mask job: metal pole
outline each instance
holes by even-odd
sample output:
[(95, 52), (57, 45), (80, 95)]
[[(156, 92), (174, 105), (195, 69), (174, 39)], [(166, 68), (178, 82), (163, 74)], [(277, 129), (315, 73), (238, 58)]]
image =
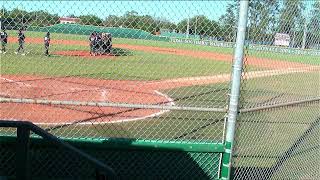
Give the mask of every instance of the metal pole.
[(304, 30), (303, 38), (302, 47), (300, 48), (305, 49), (306, 44), (307, 32), (307, 19), (305, 19)]
[(195, 18), (195, 32), (194, 34), (196, 37), (197, 33), (197, 15)]
[(248, 14), (248, 0), (241, 0), (240, 3), (239, 18), (237, 32), (236, 49), (235, 49), (233, 69), (232, 78), (231, 91), (229, 104), (228, 115), (227, 127), (225, 143), (225, 151), (223, 155), (222, 161), (221, 176), (222, 179), (230, 179), (231, 163), (233, 145), (235, 132), (236, 120), (238, 116), (239, 102), (241, 76), (242, 72), (243, 60), (244, 49), (246, 30)]
[(189, 16), (188, 14), (187, 27), (186, 38), (189, 38), (189, 34), (190, 24), (189, 26), (190, 20)]
[(22, 126), (24, 127), (18, 127), (17, 130), (17, 135), (16, 154), (16, 178), (19, 179), (27, 180), (31, 179), (30, 172), (30, 166), (28, 149), (29, 147), (29, 142), (30, 130), (26, 127)]
[(0, 17), (0, 31), (2, 31), (2, 25), (3, 27), (2, 23), (2, 19), (6, 18), (5, 17), (4, 5), (3, 4), (5, 3), (3, 3), (1, 9), (2, 7), (2, 11)]

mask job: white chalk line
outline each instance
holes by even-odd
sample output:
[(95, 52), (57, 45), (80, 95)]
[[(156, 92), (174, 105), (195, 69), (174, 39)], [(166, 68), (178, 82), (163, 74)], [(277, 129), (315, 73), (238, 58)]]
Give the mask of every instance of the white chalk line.
[(30, 86), (32, 85), (25, 83), (21, 82), (6, 78), (2, 77), (0, 77), (2, 79), (9, 82), (17, 84), (20, 86), (32, 87)]
[[(198, 84), (196, 83), (203, 84), (208, 84), (213, 83), (212, 80), (213, 80), (217, 81), (214, 83), (219, 83), (219, 79), (222, 82), (229, 81), (231, 77), (231, 76), (230, 72), (229, 74), (221, 74), (210, 76), (189, 77), (173, 79), (166, 80), (160, 81), (150, 82), (150, 84), (156, 84), (175, 83), (194, 82), (193, 85)], [(319, 70), (319, 67), (310, 66), (312, 67), (292, 68), (280, 69), (270, 70), (256, 71), (252, 71), (244, 73), (246, 76), (245, 80), (246, 79), (250, 79), (254, 78), (271, 76), (278, 75), (288, 74), (293, 73), (308, 72), (312, 71)]]
[(107, 101), (107, 91), (104, 89), (102, 89), (101, 92), (102, 101), (104, 102)]

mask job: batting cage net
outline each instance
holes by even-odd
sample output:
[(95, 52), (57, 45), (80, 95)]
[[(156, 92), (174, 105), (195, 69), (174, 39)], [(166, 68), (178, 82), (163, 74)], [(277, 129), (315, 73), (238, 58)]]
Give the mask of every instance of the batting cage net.
[[(112, 167), (121, 179), (310, 179), (320, 178), (319, 140), (320, 96), (320, 1), (285, 0), (231, 1), (5, 1), (1, 2), (1, 61), (0, 120), (29, 121), (56, 136), (75, 146)], [(63, 178), (90, 179), (96, 173), (93, 167), (71, 152), (42, 140), (36, 134), (31, 134), (30, 148), (30, 175), (36, 178), (51, 177), (55, 179)], [(15, 177), (15, 146), (16, 128), (0, 128), (0, 177)]]

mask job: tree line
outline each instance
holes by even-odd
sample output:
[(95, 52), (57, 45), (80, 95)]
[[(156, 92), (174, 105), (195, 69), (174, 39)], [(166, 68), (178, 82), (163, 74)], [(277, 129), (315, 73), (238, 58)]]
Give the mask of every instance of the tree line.
[[(284, 33), (289, 34), (291, 38), (292, 46), (302, 46), (304, 37), (306, 37), (306, 45), (316, 44), (320, 44), (320, 1), (314, 1), (312, 8), (307, 10), (303, 0), (260, 0), (258, 1), (250, 1), (249, 6), (248, 35), (247, 39), (254, 43), (269, 44), (273, 42), (275, 33)], [(216, 21), (209, 18), (203, 15), (199, 15), (184, 19), (179, 22), (175, 23), (163, 18), (159, 18), (148, 15), (140, 15), (134, 11), (130, 11), (121, 16), (114, 15), (110, 15), (104, 19), (94, 15), (80, 15), (82, 16), (68, 15), (72, 17), (80, 18), (80, 24), (89, 25), (113, 27), (119, 27), (139, 29), (152, 33), (158, 32), (161, 28), (176, 32), (193, 34), (231, 41), (235, 41), (239, 0), (234, 0), (228, 5), (225, 13)], [(51, 14), (45, 11), (35, 11), (29, 12), (17, 9), (10, 11), (2, 8), (1, 13), (5, 24), (10, 27), (27, 26), (44, 26), (53, 25), (59, 23), (59, 16), (56, 14)], [(307, 18), (304, 12), (308, 12), (309, 16)]]

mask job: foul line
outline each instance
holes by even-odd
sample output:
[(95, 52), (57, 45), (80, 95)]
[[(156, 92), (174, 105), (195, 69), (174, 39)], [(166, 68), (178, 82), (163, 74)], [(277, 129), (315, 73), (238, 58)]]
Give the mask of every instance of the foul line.
[(9, 82), (17, 84), (21, 86), (31, 87), (31, 85), (29, 84), (17, 81), (2, 77), (0, 77), (2, 79)]

